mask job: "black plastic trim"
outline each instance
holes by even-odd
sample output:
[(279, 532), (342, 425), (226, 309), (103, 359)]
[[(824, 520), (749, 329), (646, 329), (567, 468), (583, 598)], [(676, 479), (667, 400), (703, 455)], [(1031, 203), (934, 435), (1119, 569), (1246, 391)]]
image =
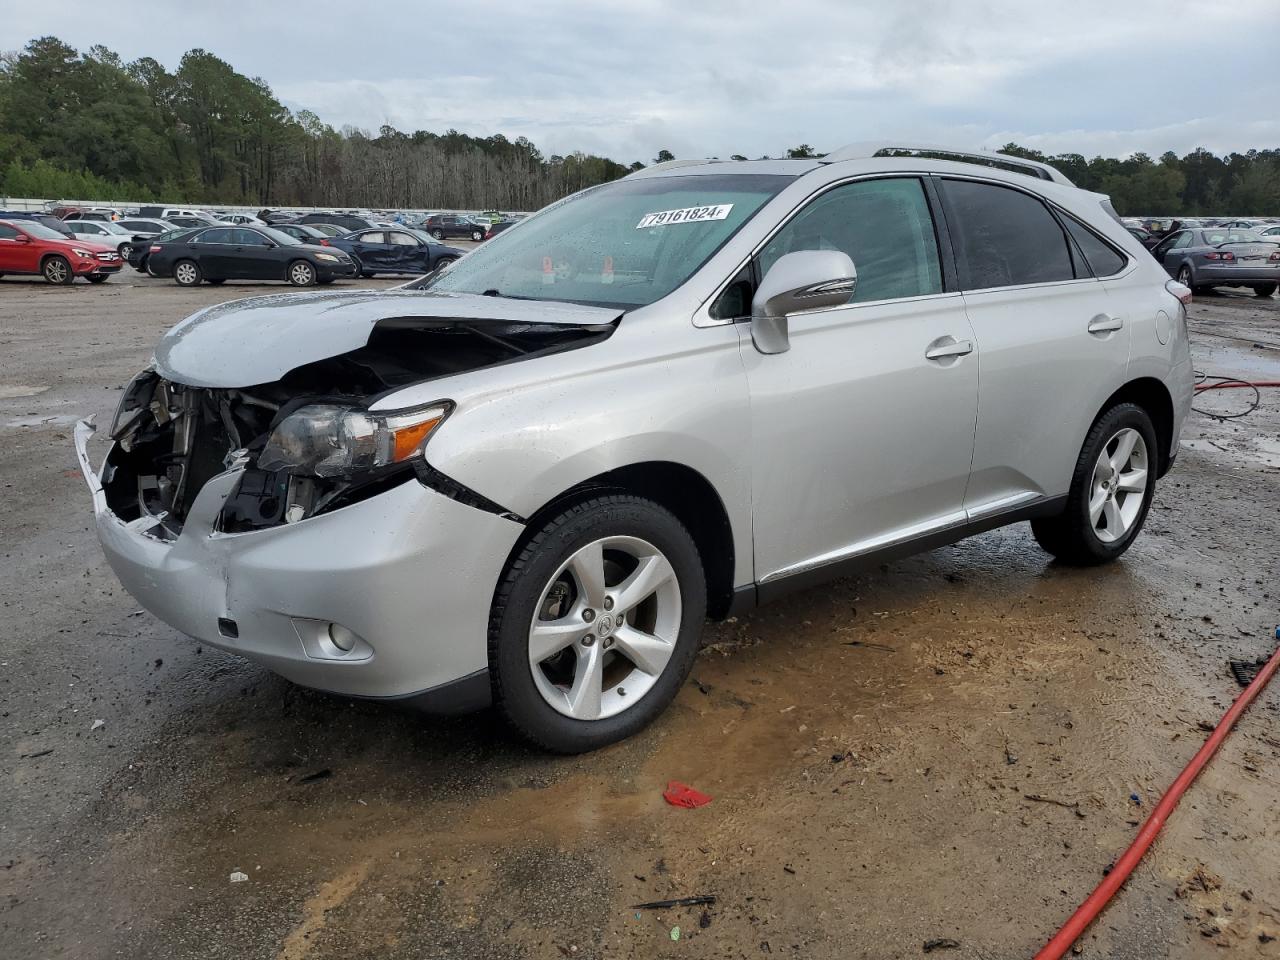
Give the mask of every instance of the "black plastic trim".
[(463, 504), (501, 517), (523, 525), (528, 524), (526, 519), (489, 499), (431, 466), (425, 459), (419, 458), (412, 463), (418, 479), (423, 485), (447, 497)]
[(763, 605), (790, 593), (857, 573), (870, 567), (954, 543), (973, 535), (1024, 520), (1057, 515), (1065, 509), (1067, 494), (1035, 501), (1028, 505), (994, 514), (908, 540), (776, 580), (735, 588), (731, 614), (743, 613), (755, 605)]
[(457, 715), (471, 713), (487, 708), (492, 704), (492, 692), (488, 667), (426, 690), (390, 697), (368, 697), (356, 696), (352, 698), (388, 704), (421, 712), (439, 715)]

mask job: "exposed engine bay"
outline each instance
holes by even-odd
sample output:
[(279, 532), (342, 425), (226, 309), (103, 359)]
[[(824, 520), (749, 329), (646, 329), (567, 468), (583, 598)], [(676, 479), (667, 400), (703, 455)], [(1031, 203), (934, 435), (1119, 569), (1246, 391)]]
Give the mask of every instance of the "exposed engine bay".
[[(308, 411), (338, 411), (363, 422), (377, 419), (365, 411), (386, 393), (437, 378), (591, 345), (610, 336), (613, 326), (406, 317), (379, 320), (365, 345), (352, 351), (297, 367), (275, 382), (241, 388), (194, 387), (164, 379), (153, 370), (144, 371), (126, 388), (110, 432), (115, 444), (100, 477), (109, 508), (124, 522), (153, 520), (148, 533), (166, 539), (176, 539), (197, 496), (210, 479), (232, 468), (243, 468), (239, 484), (225, 502), (215, 530), (237, 533), (295, 522), (369, 497), (414, 477), (431, 486), (442, 476), (430, 468), (417, 448), (401, 460), (346, 470), (341, 466), (309, 471), (281, 465), (279, 428), (293, 416)], [(446, 415), (447, 411), (425, 425), (428, 431)], [(392, 433), (390, 442), (400, 451), (400, 440)]]

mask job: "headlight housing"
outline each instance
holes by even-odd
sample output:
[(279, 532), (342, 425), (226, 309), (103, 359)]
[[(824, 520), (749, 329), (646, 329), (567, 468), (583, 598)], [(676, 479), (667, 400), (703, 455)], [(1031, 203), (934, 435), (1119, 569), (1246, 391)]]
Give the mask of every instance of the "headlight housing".
[(453, 406), (450, 401), (439, 401), (425, 407), (376, 414), (360, 407), (333, 403), (307, 404), (290, 413), (276, 425), (258, 458), (258, 468), (268, 471), (282, 471), (298, 476), (337, 478), (373, 472), (408, 461), (420, 452), (427, 439), (447, 416)]
[(338, 257), (334, 255), (326, 253), (318, 253), (313, 255), (316, 260), (331, 262), (338, 262)]
[(72, 252), (82, 258), (93, 258), (94, 254), (87, 250), (79, 248), (73, 248)]

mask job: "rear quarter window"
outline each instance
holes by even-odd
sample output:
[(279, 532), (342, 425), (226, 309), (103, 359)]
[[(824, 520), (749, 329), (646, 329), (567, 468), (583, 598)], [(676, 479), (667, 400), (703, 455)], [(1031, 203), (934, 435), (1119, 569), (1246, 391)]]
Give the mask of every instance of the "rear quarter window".
[(1082, 253), (1093, 275), (1100, 278), (1114, 275), (1122, 270), (1127, 262), (1127, 258), (1087, 227), (1067, 215), (1063, 219), (1068, 231)]

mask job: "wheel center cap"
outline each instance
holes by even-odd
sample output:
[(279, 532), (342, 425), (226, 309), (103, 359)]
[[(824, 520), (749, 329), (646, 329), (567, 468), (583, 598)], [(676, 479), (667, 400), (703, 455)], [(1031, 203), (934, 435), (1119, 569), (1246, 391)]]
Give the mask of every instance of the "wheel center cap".
[(612, 616), (605, 614), (600, 617), (597, 622), (595, 628), (597, 635), (602, 638), (609, 636), (613, 632), (614, 626), (614, 620)]

